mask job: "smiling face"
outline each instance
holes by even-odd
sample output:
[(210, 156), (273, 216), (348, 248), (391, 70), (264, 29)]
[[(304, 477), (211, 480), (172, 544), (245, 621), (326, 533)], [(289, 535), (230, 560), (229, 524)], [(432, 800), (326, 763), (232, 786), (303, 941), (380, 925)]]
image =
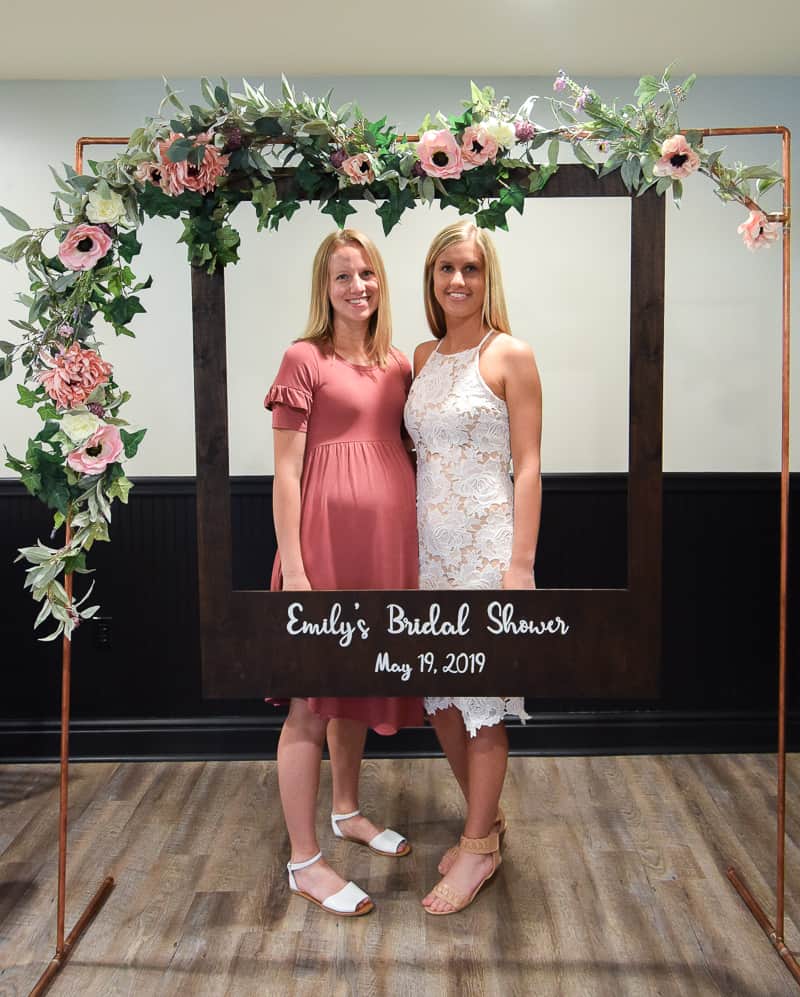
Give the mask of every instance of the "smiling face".
[(334, 322), (338, 319), (351, 323), (362, 321), (366, 323), (378, 308), (380, 296), (379, 280), (365, 251), (360, 245), (353, 243), (338, 247), (331, 255), (328, 268), (328, 295), (333, 314)]
[(445, 248), (436, 259), (433, 268), (433, 295), (446, 317), (463, 321), (483, 313), (486, 287), (486, 269), (483, 254), (475, 239), (471, 238), (453, 243)]

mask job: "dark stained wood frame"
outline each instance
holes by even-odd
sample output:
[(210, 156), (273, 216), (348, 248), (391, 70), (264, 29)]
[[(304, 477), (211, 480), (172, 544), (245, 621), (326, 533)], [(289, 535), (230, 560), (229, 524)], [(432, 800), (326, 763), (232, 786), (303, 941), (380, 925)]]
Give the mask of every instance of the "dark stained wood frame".
[[(370, 625), (370, 635), (342, 648), (334, 637), (293, 637), (286, 631), (287, 609), (299, 594), (233, 590), (229, 468), (224, 275), (192, 268), (194, 344), (199, 594), (204, 696), (214, 698), (313, 695), (527, 694), (540, 697), (643, 698), (659, 695), (661, 626), (663, 329), (665, 238), (665, 201), (652, 190), (631, 200), (629, 473), (628, 478), (628, 587), (624, 589), (544, 590), (532, 592), (422, 591), (323, 592), (301, 593), (304, 619), (325, 620), (337, 602), (345, 619), (363, 618)], [(431, 603), (438, 603), (443, 619), (454, 620), (462, 603), (470, 606), (471, 634), (463, 637), (384, 635), (388, 603), (401, 604), (407, 616), (428, 619)], [(537, 197), (630, 197), (617, 173), (600, 179), (583, 166), (563, 166)], [(559, 617), (570, 625), (566, 636), (489, 635), (483, 625), (489, 603), (511, 603), (515, 619), (546, 620)], [(448, 653), (485, 653), (485, 668), (460, 674), (445, 674)], [(399, 672), (375, 672), (376, 656), (385, 650), (393, 662), (410, 664), (410, 676), (403, 681)], [(434, 652), (436, 672), (420, 670), (417, 654)], [(293, 184), (289, 174), (280, 183)]]

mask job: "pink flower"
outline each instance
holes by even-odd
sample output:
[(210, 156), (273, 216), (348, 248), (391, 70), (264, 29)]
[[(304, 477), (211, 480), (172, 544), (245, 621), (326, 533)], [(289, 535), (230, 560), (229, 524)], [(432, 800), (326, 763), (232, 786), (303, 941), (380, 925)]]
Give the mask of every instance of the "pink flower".
[(154, 161), (142, 162), (135, 170), (134, 177), (137, 181), (143, 184), (148, 182), (156, 186), (160, 186), (163, 180), (162, 165)]
[(123, 445), (119, 430), (115, 425), (102, 425), (80, 447), (68, 454), (66, 461), (69, 467), (78, 472), (90, 475), (100, 474), (106, 469), (107, 465), (116, 462), (123, 451)]
[(107, 381), (113, 369), (111, 364), (105, 361), (94, 351), (81, 348), (77, 342), (73, 342), (69, 347), (54, 356), (45, 350), (40, 352), (39, 357), (48, 369), (36, 375), (50, 397), (59, 408), (69, 409), (82, 405), (95, 388)]
[(465, 129), (462, 138), (461, 152), (465, 170), (484, 164), (488, 161), (494, 161), (498, 151), (498, 145), (494, 138), (481, 126), (470, 126)]
[(375, 178), (370, 159), (366, 153), (361, 153), (345, 159), (342, 163), (341, 168), (356, 184), (367, 184), (372, 182)]
[(664, 141), (661, 148), (661, 157), (653, 167), (653, 174), (660, 177), (667, 176), (679, 179), (685, 178), (697, 170), (700, 165), (700, 157), (689, 144), (683, 135), (678, 134)]
[(453, 135), (447, 129), (441, 130), (429, 130), (423, 133), (416, 147), (416, 151), (426, 175), (445, 179), (460, 177), (463, 170), (462, 152)]
[(564, 91), (568, 85), (568, 80), (565, 72), (562, 68), (559, 72), (553, 84), (553, 90), (559, 92)]
[(98, 226), (82, 223), (69, 230), (60, 245), (57, 256), (68, 269), (85, 271), (93, 268), (99, 260), (103, 258), (112, 246), (112, 239)]
[(516, 140), (520, 142), (526, 142), (533, 138), (536, 133), (536, 129), (532, 122), (523, 119), (519, 119), (514, 122)]
[(167, 152), (175, 141), (185, 137), (178, 133), (171, 133), (167, 141), (156, 144), (162, 175), (160, 183), (163, 191), (170, 196), (178, 196), (186, 190), (190, 190), (205, 194), (215, 189), (218, 179), (225, 174), (229, 157), (219, 152), (213, 144), (211, 131), (197, 134), (193, 144), (203, 148), (203, 159), (198, 167), (187, 160), (175, 163), (168, 158)]
[(738, 226), (737, 231), (742, 237), (745, 245), (751, 252), (761, 248), (768, 248), (770, 243), (776, 241), (779, 237), (781, 229), (780, 223), (768, 221), (766, 215), (760, 211), (750, 211), (747, 220)]
[(594, 95), (588, 86), (584, 86), (576, 98), (573, 108), (576, 111), (580, 111), (584, 109), (587, 102), (591, 101)]

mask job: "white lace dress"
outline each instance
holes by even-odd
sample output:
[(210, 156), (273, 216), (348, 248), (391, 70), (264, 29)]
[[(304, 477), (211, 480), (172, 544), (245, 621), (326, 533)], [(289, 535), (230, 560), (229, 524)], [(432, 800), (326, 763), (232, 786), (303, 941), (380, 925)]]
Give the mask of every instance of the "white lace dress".
[[(451, 355), (440, 354), (438, 345), (412, 383), (405, 409), (405, 423), (417, 449), (417, 510), (420, 568), (419, 589), (500, 589), (501, 577), (510, 564), (513, 532), (513, 487), (510, 475), (510, 436), (507, 406), (488, 386), (479, 372), (480, 350), (490, 333), (477, 347)], [(461, 712), (467, 729), (472, 737), (480, 727), (499, 724), (507, 714), (526, 720), (523, 697), (425, 697), (425, 710), (430, 714), (455, 705)]]

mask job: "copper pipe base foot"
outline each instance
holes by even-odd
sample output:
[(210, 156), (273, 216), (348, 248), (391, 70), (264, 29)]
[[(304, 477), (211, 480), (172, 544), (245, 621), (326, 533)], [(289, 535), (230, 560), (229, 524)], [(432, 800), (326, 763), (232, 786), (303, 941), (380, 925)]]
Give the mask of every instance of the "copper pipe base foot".
[(741, 879), (733, 867), (728, 867), (727, 872), (727, 877), (737, 891), (750, 912), (769, 939), (799, 986), (800, 984), (800, 966), (791, 951), (787, 948), (783, 939), (778, 937), (775, 929), (761, 906)]
[(90, 901), (66, 939), (61, 952), (57, 951), (47, 968), (31, 991), (29, 997), (39, 997), (46, 992), (56, 976), (66, 963), (73, 949), (112, 891), (115, 884), (113, 877), (106, 877)]

